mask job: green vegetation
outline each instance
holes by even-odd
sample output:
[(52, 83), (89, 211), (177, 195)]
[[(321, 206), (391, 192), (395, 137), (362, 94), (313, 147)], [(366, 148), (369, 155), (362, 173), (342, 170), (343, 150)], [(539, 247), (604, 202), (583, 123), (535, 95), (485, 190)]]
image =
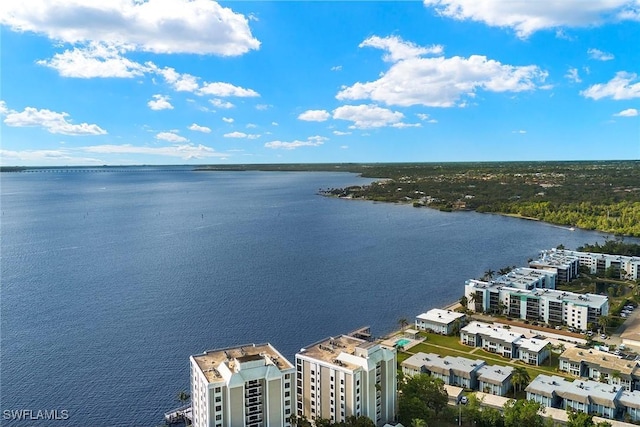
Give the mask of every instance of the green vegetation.
[(384, 179), (363, 187), (357, 186), (340, 189), (327, 189), (322, 193), (342, 197), (361, 198), (377, 201), (412, 203), (415, 207), (428, 206), (445, 211), (464, 210), (511, 215), (544, 221), (550, 223), (623, 235), (640, 236), (640, 161), (605, 161), (599, 162), (515, 162), (493, 163), (409, 163), (387, 164), (314, 164), (205, 166), (197, 170), (338, 171), (359, 173), (366, 177)]
[(346, 418), (345, 422), (331, 422), (330, 420), (319, 418), (314, 420), (316, 424), (313, 424), (304, 416), (299, 417), (295, 415), (291, 415), (288, 419), (292, 426), (303, 427), (320, 427), (375, 427), (375, 423), (369, 418), (362, 416), (350, 416)]
[(445, 409), (448, 403), (448, 395), (444, 388), (444, 382), (425, 374), (418, 374), (400, 383), (400, 395), (398, 405), (398, 419), (404, 425), (410, 425), (416, 420), (437, 420), (442, 417), (447, 418)]
[(578, 251), (600, 253), (628, 256), (640, 256), (640, 244), (626, 243), (620, 237), (613, 240), (606, 240), (604, 244), (600, 245), (597, 241), (594, 245), (585, 244), (577, 249)]

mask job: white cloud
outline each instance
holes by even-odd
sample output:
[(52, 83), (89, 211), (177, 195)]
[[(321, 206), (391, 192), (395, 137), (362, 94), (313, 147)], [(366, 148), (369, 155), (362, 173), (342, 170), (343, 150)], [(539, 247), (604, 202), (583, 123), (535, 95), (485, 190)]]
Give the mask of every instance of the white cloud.
[(272, 124), (271, 122), (272, 126), (278, 126), (280, 125), (276, 122), (272, 122)]
[(222, 135), (227, 138), (237, 138), (256, 139), (258, 138), (262, 135), (256, 134), (249, 134), (242, 132), (235, 131), (233, 132)]
[(290, 142), (276, 141), (271, 141), (264, 144), (265, 148), (278, 149), (291, 150), (302, 147), (314, 147), (322, 145), (327, 138), (319, 136), (309, 137), (306, 141), (295, 140)]
[(173, 132), (161, 132), (156, 135), (157, 140), (163, 140), (168, 142), (177, 143), (186, 142), (189, 140), (188, 139), (179, 135), (172, 131)]
[(517, 134), (525, 134), (528, 132), (525, 130), (515, 130), (513, 131), (512, 132), (512, 133)]
[(6, 106), (6, 102), (2, 100), (0, 100), (0, 114), (7, 114), (9, 111), (8, 107)]
[(147, 104), (151, 110), (159, 110), (172, 109), (174, 108), (169, 101), (170, 97), (158, 94), (153, 95), (153, 100), (150, 100)]
[(615, 58), (613, 54), (601, 51), (601, 50), (593, 48), (589, 49), (588, 48), (587, 54), (588, 53), (591, 59), (602, 61), (607, 61), (612, 60)]
[(222, 120), (227, 123), (233, 123), (234, 121), (234, 119), (233, 118), (223, 117)]
[(191, 144), (177, 144), (169, 146), (160, 147), (136, 146), (128, 144), (118, 145), (103, 145), (91, 146), (80, 148), (86, 152), (104, 154), (134, 154), (155, 155), (181, 158), (186, 160), (191, 159), (196, 159), (208, 157), (223, 157), (227, 155), (220, 153), (207, 146), (201, 144), (197, 145)]
[(429, 119), (430, 115), (429, 114), (421, 113), (417, 113), (416, 115), (420, 120), (424, 121), (428, 119)]
[(392, 105), (404, 106), (421, 105), (433, 107), (450, 107), (460, 104), (461, 97), (475, 97), (475, 92), (480, 89), (492, 92), (518, 92), (536, 89), (537, 82), (544, 82), (548, 73), (533, 65), (523, 66), (506, 65), (479, 55), (473, 55), (468, 58), (455, 56), (449, 58), (441, 57), (431, 58), (411, 57), (392, 64), (387, 72), (382, 74), (378, 80), (364, 83), (358, 82), (349, 87), (344, 87), (335, 97), (340, 100), (368, 99)]
[(232, 96), (237, 97), (256, 97), (260, 96), (258, 93), (251, 89), (247, 89), (224, 82), (214, 82), (212, 83), (206, 83), (197, 91), (201, 95), (211, 95), (221, 97), (228, 97)]
[(52, 59), (36, 61), (39, 65), (43, 65), (56, 70), (62, 77), (85, 78), (128, 78), (140, 76), (149, 71), (148, 67), (130, 60), (122, 56), (128, 49), (103, 43), (93, 42), (83, 47), (76, 47), (71, 50), (66, 50), (62, 53), (55, 54)]
[(406, 59), (421, 56), (427, 54), (441, 54), (444, 48), (440, 45), (435, 45), (428, 47), (419, 46), (411, 42), (407, 42), (397, 36), (391, 36), (383, 38), (376, 36), (372, 36), (361, 43), (358, 47), (372, 47), (381, 49), (388, 52), (383, 56), (383, 60), (387, 62), (395, 62)]
[(335, 130), (334, 132), (333, 130), (333, 134), (337, 136), (341, 136), (348, 135), (352, 134), (352, 132), (348, 132)]
[(255, 107), (256, 109), (260, 111), (264, 111), (272, 107), (272, 105), (266, 104), (257, 104)]
[(300, 120), (307, 121), (311, 121), (322, 122), (327, 120), (330, 118), (330, 114), (325, 110), (307, 110), (299, 115), (298, 118)]
[(102, 2), (91, 0), (31, 0), (27, 2), (3, 1), (0, 7), (0, 23), (16, 31), (43, 34), (53, 40), (69, 43), (105, 42), (116, 45), (128, 45), (136, 50), (158, 53), (181, 53), (212, 54), (226, 56), (236, 56), (259, 48), (260, 42), (252, 36), (246, 17), (209, 0), (117, 0)]
[(520, 38), (526, 38), (536, 31), (561, 27), (585, 27), (623, 20), (638, 20), (638, 4), (636, 0), (561, 0), (512, 1), (496, 0), (423, 0), (425, 6), (434, 8), (439, 15), (459, 20), (470, 20), (484, 23), (490, 26), (512, 28)]
[(614, 116), (621, 117), (635, 117), (639, 115), (638, 109), (630, 108), (619, 112), (619, 113), (614, 114)]
[(256, 124), (252, 123), (248, 123), (246, 126), (246, 128), (256, 128), (257, 126)]
[(148, 67), (152, 69), (159, 74), (162, 75), (166, 82), (170, 84), (174, 90), (179, 91), (195, 92), (199, 87), (198, 78), (189, 74), (176, 72), (174, 68), (167, 67), (160, 69), (148, 62)]
[(189, 126), (189, 129), (193, 131), (196, 131), (204, 133), (210, 133), (211, 131), (211, 129), (210, 128), (205, 126), (201, 126), (195, 123), (193, 123), (193, 124)]
[(413, 124), (400, 122), (399, 123), (395, 123), (391, 125), (391, 127), (398, 128), (419, 127), (423, 126), (420, 124), (422, 123), (411, 123)]
[(38, 109), (31, 107), (27, 107), (21, 112), (9, 110), (3, 102), (2, 105), (2, 111), (6, 116), (4, 122), (7, 126), (16, 127), (41, 127), (53, 134), (61, 134), (74, 136), (97, 135), (103, 135), (108, 133), (105, 130), (94, 124), (83, 123), (79, 124), (73, 124), (68, 121), (69, 114), (65, 112), (60, 113), (45, 109)]
[(357, 128), (362, 129), (383, 127), (392, 125), (400, 122), (404, 117), (403, 113), (393, 111), (373, 105), (361, 105), (347, 105), (339, 107), (333, 111), (333, 119), (347, 120), (354, 123), (350, 128)]
[(343, 145), (339, 147), (342, 149), (347, 149), (350, 147), (346, 145)]
[(208, 100), (214, 107), (224, 109), (229, 109), (235, 107), (233, 106), (235, 105), (230, 102), (224, 101), (220, 99), (216, 98)]
[(334, 66), (329, 69), (332, 71), (341, 71), (342, 69), (342, 65), (336, 65), (338, 66)]
[(621, 72), (616, 73), (615, 77), (609, 82), (602, 84), (596, 84), (591, 86), (585, 90), (579, 93), (585, 97), (597, 100), (608, 97), (617, 100), (623, 100), (627, 99), (640, 98), (640, 82), (633, 83), (631, 82), (638, 79), (638, 75), (634, 73)]
[(565, 78), (569, 79), (570, 81), (578, 83), (582, 82), (582, 80), (579, 75), (577, 68), (569, 68), (566, 74), (565, 73)]

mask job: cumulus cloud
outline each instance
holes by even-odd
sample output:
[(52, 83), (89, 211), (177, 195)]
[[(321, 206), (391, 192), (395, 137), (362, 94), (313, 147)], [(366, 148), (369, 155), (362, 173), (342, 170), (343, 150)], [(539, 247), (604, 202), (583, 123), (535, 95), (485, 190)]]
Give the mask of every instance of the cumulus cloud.
[(223, 117), (222, 120), (227, 123), (233, 123), (234, 121), (234, 119), (233, 118)]
[(307, 121), (311, 121), (322, 122), (327, 120), (330, 118), (330, 114), (325, 110), (307, 110), (299, 115), (298, 118), (300, 120)]
[(601, 51), (601, 50), (593, 48), (589, 49), (588, 48), (587, 54), (588, 53), (591, 59), (602, 61), (607, 61), (612, 60), (615, 58), (613, 54)]
[(137, 50), (149, 52), (170, 54), (177, 53), (210, 54), (225, 56), (236, 56), (259, 48), (260, 42), (252, 36), (246, 17), (211, 0), (149, 0), (145, 1), (129, 0), (98, 2), (91, 0), (31, 0), (27, 2), (4, 1), (0, 7), (0, 23), (15, 31), (42, 34), (56, 41), (75, 44), (80, 43), (103, 42), (115, 45), (127, 45)]
[(188, 129), (199, 132), (206, 133), (210, 133), (211, 131), (211, 129), (210, 128), (205, 126), (201, 126), (195, 123), (191, 124)]
[(638, 74), (619, 71), (613, 79), (606, 83), (602, 84), (596, 84), (591, 86), (585, 90), (579, 93), (585, 97), (597, 100), (604, 98), (611, 98), (615, 100), (623, 100), (636, 98), (640, 98), (640, 82), (631, 83), (634, 81), (638, 80)]
[(302, 147), (314, 147), (322, 145), (328, 138), (320, 136), (313, 136), (304, 141), (296, 140), (288, 142), (280, 141), (279, 140), (267, 142), (264, 146), (267, 148), (276, 149), (293, 150)]
[(342, 69), (342, 65), (336, 65), (338, 66), (334, 66), (329, 69), (332, 71), (341, 71)]
[(122, 56), (128, 50), (125, 48), (98, 42), (93, 42), (83, 47), (76, 47), (71, 50), (66, 50), (62, 53), (55, 54), (51, 60), (40, 60), (36, 63), (54, 69), (63, 77), (84, 78), (130, 78), (140, 76), (149, 71), (149, 67), (130, 60)]
[(264, 111), (272, 107), (272, 105), (266, 104), (257, 104), (255, 107), (256, 109), (260, 111)]
[(158, 94), (151, 96), (154, 98), (147, 103), (147, 104), (151, 110), (159, 110), (172, 109), (174, 108), (169, 101), (170, 97)]
[(210, 157), (224, 157), (227, 155), (217, 152), (211, 148), (201, 144), (197, 145), (189, 143), (190, 144), (176, 144), (168, 146), (159, 147), (141, 146), (137, 146), (129, 144), (115, 145), (101, 145), (82, 147), (81, 150), (91, 153), (108, 154), (134, 154), (155, 155), (181, 158), (186, 160)]
[(256, 139), (258, 138), (262, 135), (256, 134), (249, 134), (242, 132), (235, 131), (233, 132), (224, 134), (223, 136), (227, 138), (237, 138)]
[(209, 101), (214, 107), (222, 109), (230, 109), (234, 107), (234, 106), (235, 105), (230, 102), (226, 101), (224, 101), (218, 98), (213, 98), (215, 99), (210, 99)]
[(187, 142), (189, 140), (187, 138), (183, 137), (172, 131), (173, 132), (161, 132), (156, 135), (156, 139), (165, 141), (175, 143)]
[(41, 127), (50, 133), (55, 134), (61, 134), (73, 136), (103, 135), (108, 133), (96, 124), (83, 123), (79, 124), (73, 124), (68, 121), (69, 114), (65, 112), (60, 113), (45, 109), (38, 109), (31, 107), (27, 107), (21, 112), (8, 109), (3, 101), (2, 104), (2, 111), (5, 116), (4, 122), (7, 126), (16, 127)]
[(577, 68), (569, 68), (566, 74), (565, 73), (565, 78), (573, 82), (579, 83), (583, 81), (582, 80), (579, 75)]
[[(475, 92), (479, 90), (494, 92), (517, 92), (534, 90), (549, 74), (535, 65), (521, 66), (507, 65), (480, 55), (473, 55), (468, 58), (456, 56), (448, 58), (442, 56), (430, 58), (413, 57), (408, 54), (398, 55), (394, 58), (402, 56), (408, 57), (392, 64), (387, 72), (382, 74), (379, 79), (371, 82), (358, 82), (348, 87), (343, 87), (335, 97), (340, 100), (350, 100), (367, 99), (392, 105), (404, 106), (421, 105), (433, 107), (451, 107), (457, 105), (464, 105), (463, 97), (475, 97)], [(398, 51), (415, 53), (420, 50), (413, 45), (402, 49), (395, 47)]]
[(349, 135), (353, 133), (352, 132), (348, 132), (335, 130), (333, 132), (334, 135), (339, 136)]
[(199, 87), (198, 78), (192, 75), (184, 73), (178, 73), (174, 68), (168, 67), (161, 69), (157, 67), (153, 64), (149, 63), (148, 66), (153, 69), (156, 73), (160, 74), (165, 80), (174, 90), (179, 91), (195, 92)]
[(638, 116), (639, 113), (637, 109), (633, 108), (629, 108), (621, 111), (618, 113), (614, 114), (614, 116), (619, 117), (634, 117)]
[(542, 30), (561, 27), (585, 27), (623, 20), (639, 20), (639, 6), (636, 0), (590, 0), (586, 2), (582, 0), (547, 0), (525, 1), (483, 0), (423, 0), (425, 6), (434, 8), (438, 15), (458, 20), (470, 20), (483, 23), (490, 26), (509, 28), (513, 29), (519, 38), (526, 38), (535, 32)]
[(0, 164), (7, 165), (14, 165), (17, 163), (24, 164), (47, 165), (77, 165), (104, 164), (104, 160), (88, 157), (80, 157), (75, 153), (67, 149), (49, 150), (6, 150), (0, 149)]
[(211, 83), (205, 83), (202, 87), (198, 89), (198, 93), (202, 95), (211, 95), (221, 97), (256, 97), (260, 96), (257, 92), (251, 89), (248, 89), (233, 85), (229, 83), (221, 82), (215, 82)]
[(428, 47), (422, 47), (411, 42), (407, 42), (397, 36), (393, 36), (382, 38), (378, 36), (372, 36), (361, 43), (358, 47), (372, 47), (384, 50), (388, 52), (383, 56), (383, 60), (387, 62), (396, 62), (405, 59), (412, 58), (428, 54), (441, 54), (444, 48), (440, 45), (435, 45)]
[(333, 119), (346, 120), (354, 123), (350, 126), (351, 130), (355, 128), (362, 129), (384, 127), (400, 123), (404, 116), (401, 112), (394, 111), (374, 105), (344, 105), (334, 110), (333, 115)]

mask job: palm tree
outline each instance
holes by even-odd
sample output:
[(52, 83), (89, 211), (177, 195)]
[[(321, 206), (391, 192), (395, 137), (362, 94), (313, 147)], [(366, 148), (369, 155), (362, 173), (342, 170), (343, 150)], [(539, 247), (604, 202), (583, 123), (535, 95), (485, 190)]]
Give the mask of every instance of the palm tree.
[(603, 332), (606, 336), (606, 328), (610, 323), (611, 320), (609, 316), (607, 315), (603, 315), (598, 318), (598, 325), (602, 327), (603, 331), (602, 334)]
[(612, 372), (610, 376), (611, 376), (612, 379), (617, 379), (618, 381), (618, 383), (620, 383), (621, 375), (620, 371), (615, 370), (615, 371)]
[(181, 407), (182, 405), (183, 407), (190, 398), (190, 394), (187, 392), (183, 390), (178, 393), (177, 398), (181, 403)]
[(488, 269), (488, 270), (484, 272), (484, 274), (483, 278), (488, 279), (490, 280), (494, 275), (495, 273), (496, 272), (491, 269)]
[(403, 317), (398, 320), (399, 325), (400, 323), (402, 333), (404, 333), (405, 327), (409, 325), (408, 321), (407, 319)]
[(482, 293), (478, 291), (471, 293), (469, 297), (469, 302), (474, 305), (473, 306), (474, 311), (477, 312), (482, 311)]
[(530, 380), (530, 376), (527, 370), (524, 367), (518, 366), (514, 367), (511, 380), (514, 387), (514, 398), (515, 396), (516, 390), (521, 390), (529, 384)]
[(422, 419), (414, 418), (411, 422), (411, 427), (427, 427), (427, 425), (426, 421)]

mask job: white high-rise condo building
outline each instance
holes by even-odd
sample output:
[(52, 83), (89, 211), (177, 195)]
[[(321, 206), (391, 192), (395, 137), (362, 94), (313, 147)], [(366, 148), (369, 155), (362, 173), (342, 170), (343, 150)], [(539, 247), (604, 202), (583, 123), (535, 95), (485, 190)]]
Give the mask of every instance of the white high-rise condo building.
[(379, 427), (394, 420), (396, 412), (397, 376), (397, 357), (395, 348), (391, 348), (348, 335), (341, 336), (328, 338), (302, 349), (296, 356), (296, 376), (297, 416), (305, 416), (311, 420), (321, 418), (339, 422), (350, 416), (367, 416)]
[(190, 357), (191, 375), (192, 414), (194, 427), (249, 427), (290, 426), (288, 419), (295, 409), (294, 377), (296, 368), (269, 344), (248, 345), (208, 351), (203, 354)]

